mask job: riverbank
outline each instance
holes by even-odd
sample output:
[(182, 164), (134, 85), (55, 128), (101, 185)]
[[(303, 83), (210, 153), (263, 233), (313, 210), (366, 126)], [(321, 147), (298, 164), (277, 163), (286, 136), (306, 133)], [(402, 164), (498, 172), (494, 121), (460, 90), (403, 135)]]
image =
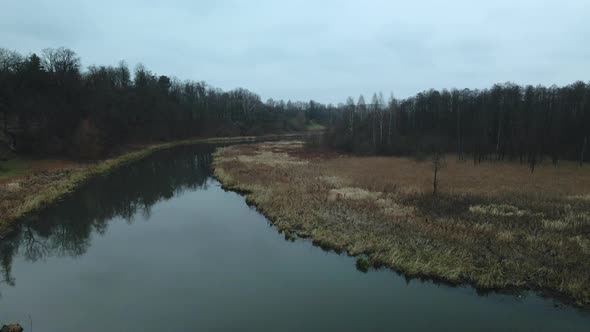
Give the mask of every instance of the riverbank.
[(12, 231), (19, 219), (61, 199), (92, 177), (104, 175), (123, 165), (146, 157), (157, 151), (183, 145), (208, 143), (212, 144), (221, 143), (234, 143), (252, 141), (259, 139), (271, 139), (275, 137), (287, 137), (292, 136), (296, 137), (302, 134), (289, 134), (261, 137), (239, 137), (190, 139), (138, 147), (113, 158), (93, 163), (82, 164), (78, 163), (65, 163), (59, 166), (46, 167), (40, 170), (33, 170), (26, 173), (18, 170), (14, 172), (14, 177), (3, 178), (0, 184), (0, 240)]
[(232, 146), (217, 150), (214, 161), (215, 175), (228, 189), (244, 193), (248, 202), (254, 205), (288, 236), (309, 237), (320, 246), (364, 257), (374, 266), (386, 266), (412, 277), (428, 277), (456, 284), (469, 283), (480, 289), (528, 289), (544, 291), (584, 306), (590, 305), (590, 192), (590, 170), (565, 162), (558, 167), (540, 166), (532, 175), (525, 166), (511, 163), (490, 163), (477, 166), (449, 158), (447, 167), (440, 173), (439, 194), (435, 199), (432, 195), (432, 169), (430, 163), (395, 157), (357, 157), (304, 151), (302, 143), (291, 142)]

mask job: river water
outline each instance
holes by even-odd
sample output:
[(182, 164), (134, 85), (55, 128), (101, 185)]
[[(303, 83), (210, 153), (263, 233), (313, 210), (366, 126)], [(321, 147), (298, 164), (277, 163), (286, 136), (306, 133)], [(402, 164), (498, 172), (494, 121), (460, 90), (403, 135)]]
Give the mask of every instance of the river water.
[(224, 191), (213, 177), (210, 166), (212, 146), (202, 145), (161, 151), (146, 159), (124, 167), (107, 176), (95, 179), (61, 202), (24, 222), (15, 236), (0, 243), (2, 274), (0, 278), (0, 323), (19, 321), (29, 332), (31, 323), (35, 331), (243, 331), (590, 331), (590, 314), (529, 293), (520, 295), (480, 294), (470, 287), (451, 287), (427, 281), (409, 280), (387, 269), (365, 273), (355, 270), (355, 259), (314, 247), (309, 240), (288, 241), (238, 194)]

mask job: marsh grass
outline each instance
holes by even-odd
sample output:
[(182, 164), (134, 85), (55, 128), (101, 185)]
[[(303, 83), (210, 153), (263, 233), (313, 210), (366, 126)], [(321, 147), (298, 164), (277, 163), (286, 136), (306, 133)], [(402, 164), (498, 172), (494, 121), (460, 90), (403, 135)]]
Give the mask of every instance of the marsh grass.
[(476, 166), (449, 158), (448, 165), (440, 174), (440, 191), (436, 197), (432, 196), (432, 169), (428, 162), (399, 158), (307, 155), (302, 144), (287, 144), (265, 143), (245, 146), (233, 146), (216, 151), (214, 161), (215, 175), (226, 188), (244, 193), (248, 202), (265, 214), (278, 229), (312, 239), (315, 244), (341, 252), (364, 257), (372, 264), (386, 266), (412, 277), (427, 277), (453, 283), (470, 283), (482, 290), (499, 289), (533, 289), (558, 294), (581, 305), (590, 305), (590, 200), (586, 200), (590, 186), (590, 169), (563, 162), (559, 167), (541, 166), (532, 175), (527, 168), (516, 163), (494, 163)]

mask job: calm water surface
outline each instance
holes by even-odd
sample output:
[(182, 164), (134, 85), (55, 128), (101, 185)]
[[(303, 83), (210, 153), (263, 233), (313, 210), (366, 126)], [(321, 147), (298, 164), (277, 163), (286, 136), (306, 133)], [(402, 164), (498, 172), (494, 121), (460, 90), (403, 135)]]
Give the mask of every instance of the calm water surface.
[(410, 281), (386, 269), (364, 273), (356, 270), (353, 258), (321, 250), (306, 240), (287, 241), (237, 194), (223, 191), (218, 182), (211, 178), (211, 146), (194, 146), (164, 151), (137, 163), (124, 167), (108, 177), (96, 179), (61, 203), (26, 221), (16, 236), (0, 243), (2, 270), (0, 289), (0, 323), (19, 321), (29, 330), (29, 316), (33, 322), (33, 331), (223, 331), (232, 330), (255, 331), (431, 331), (590, 331), (590, 315), (568, 307), (554, 307), (555, 302), (529, 294), (520, 297), (494, 294), (481, 296), (469, 287), (456, 288), (418, 281)]

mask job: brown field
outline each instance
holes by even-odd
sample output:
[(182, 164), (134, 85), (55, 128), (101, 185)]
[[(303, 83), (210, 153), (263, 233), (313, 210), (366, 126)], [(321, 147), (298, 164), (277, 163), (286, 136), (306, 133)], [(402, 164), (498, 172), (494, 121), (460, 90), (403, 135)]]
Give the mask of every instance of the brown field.
[(413, 276), (424, 276), (456, 283), (470, 283), (481, 289), (535, 289), (558, 295), (582, 305), (590, 305), (590, 168), (563, 161), (558, 167), (541, 165), (532, 174), (526, 166), (509, 162), (484, 163), (477, 165), (447, 157), (446, 167), (440, 172), (439, 193), (435, 198), (432, 194), (432, 168), (430, 162), (397, 157), (359, 157), (305, 152), (302, 143), (282, 142), (234, 146), (218, 150), (215, 156), (215, 174), (226, 187), (246, 193), (248, 201), (256, 205), (278, 228), (289, 236), (311, 237), (316, 244), (354, 255), (365, 255), (373, 265), (383, 265)]
[[(586, 167), (580, 167), (578, 163), (572, 162), (562, 162), (556, 167), (549, 164), (538, 168), (531, 174), (530, 170), (526, 165), (522, 165), (517, 162), (485, 162), (475, 166), (469, 161), (459, 161), (453, 156), (446, 156), (446, 168), (442, 169), (439, 183), (441, 192), (452, 194), (464, 194), (494, 197), (509, 195), (530, 195), (538, 197), (559, 197), (590, 194), (590, 170)], [(405, 188), (410, 188), (416, 192), (426, 193), (432, 191), (433, 183), (433, 174), (431, 161), (417, 161), (410, 158), (372, 157), (361, 158), (355, 157), (342, 157), (322, 163), (337, 175), (346, 178), (354, 178), (357, 184), (378, 191), (383, 191), (384, 186), (393, 185)]]

